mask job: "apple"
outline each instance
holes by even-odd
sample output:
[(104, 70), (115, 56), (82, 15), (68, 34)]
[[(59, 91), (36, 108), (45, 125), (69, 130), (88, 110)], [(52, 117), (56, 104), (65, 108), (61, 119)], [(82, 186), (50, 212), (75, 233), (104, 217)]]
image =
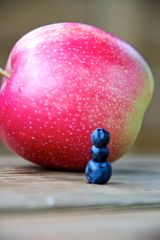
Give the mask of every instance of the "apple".
[(109, 161), (112, 162), (127, 152), (134, 142), (139, 132), (145, 111), (151, 99), (153, 88), (153, 78), (149, 67), (140, 54), (127, 43), (120, 39), (102, 30), (95, 27), (79, 23), (59, 23), (41, 27), (30, 32), (24, 36), (16, 43), (11, 52), (5, 70), (6, 75), (3, 79), (0, 91), (0, 136), (2, 140), (12, 151), (26, 159), (37, 164), (54, 169), (63, 170), (84, 170), (86, 164), (91, 157), (90, 152), (91, 142), (90, 138), (92, 131), (99, 127), (104, 128), (110, 131), (111, 140), (109, 145), (110, 153)]

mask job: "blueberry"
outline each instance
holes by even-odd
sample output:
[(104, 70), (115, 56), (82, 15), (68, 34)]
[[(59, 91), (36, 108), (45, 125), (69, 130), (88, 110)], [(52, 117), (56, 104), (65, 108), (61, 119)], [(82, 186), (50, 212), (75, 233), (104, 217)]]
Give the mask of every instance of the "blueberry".
[(96, 128), (98, 129), (94, 130), (91, 136), (91, 140), (92, 144), (99, 148), (105, 147), (109, 142), (110, 140), (110, 135), (108, 131), (102, 128)]
[(98, 148), (93, 145), (91, 149), (91, 154), (94, 161), (99, 162), (105, 162), (109, 155), (109, 151), (108, 147)]
[(85, 175), (89, 183), (100, 184), (104, 184), (108, 182), (112, 174), (112, 168), (110, 163), (109, 162), (105, 162), (101, 163), (102, 162), (96, 162), (92, 160), (90, 160), (87, 165), (85, 171)]

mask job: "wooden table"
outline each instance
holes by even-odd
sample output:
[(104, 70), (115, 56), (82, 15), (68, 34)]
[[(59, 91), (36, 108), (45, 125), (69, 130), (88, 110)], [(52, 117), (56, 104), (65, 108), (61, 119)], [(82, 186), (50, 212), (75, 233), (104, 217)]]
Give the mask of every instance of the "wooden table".
[(120, 160), (113, 164), (113, 175), (109, 183), (105, 185), (94, 185), (86, 183), (83, 173), (72, 173), (48, 171), (12, 155), (4, 155), (0, 157), (0, 240), (25, 240), (29, 239), (40, 240), (49, 240), (54, 239), (58, 240), (77, 239), (124, 239), (148, 239), (156, 240), (160, 239), (160, 155), (127, 155)]

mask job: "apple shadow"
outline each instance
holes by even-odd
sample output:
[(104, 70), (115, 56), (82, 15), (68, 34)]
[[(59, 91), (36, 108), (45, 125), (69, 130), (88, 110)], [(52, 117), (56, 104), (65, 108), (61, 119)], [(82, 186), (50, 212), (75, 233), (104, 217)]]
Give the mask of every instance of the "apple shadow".
[(14, 167), (14, 168), (16, 172), (16, 173), (21, 174), (37, 174), (42, 173), (46, 172), (44, 173), (48, 172), (48, 170), (40, 166), (36, 166), (36, 165), (34, 166), (20, 166)]

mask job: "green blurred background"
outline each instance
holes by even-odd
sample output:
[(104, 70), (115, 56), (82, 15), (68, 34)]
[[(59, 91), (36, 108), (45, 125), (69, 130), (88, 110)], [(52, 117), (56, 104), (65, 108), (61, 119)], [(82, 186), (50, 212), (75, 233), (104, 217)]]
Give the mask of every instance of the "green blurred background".
[[(160, 113), (159, 108), (160, 84), (159, 86), (160, 70), (160, 33), (159, 29), (160, 25), (160, 0), (31, 0), (27, 1), (23, 0), (0, 0), (0, 66), (4, 67), (10, 51), (17, 40), (26, 33), (31, 30), (40, 26), (52, 23), (61, 22), (66, 22), (70, 21), (79, 22), (95, 25), (108, 31), (118, 36), (127, 41), (141, 53), (150, 65), (155, 79), (155, 91), (149, 108), (145, 116), (140, 134), (132, 150), (134, 152), (156, 152), (160, 152), (159, 143), (160, 143), (159, 134)], [(0, 142), (0, 153), (3, 154), (10, 153)]]

